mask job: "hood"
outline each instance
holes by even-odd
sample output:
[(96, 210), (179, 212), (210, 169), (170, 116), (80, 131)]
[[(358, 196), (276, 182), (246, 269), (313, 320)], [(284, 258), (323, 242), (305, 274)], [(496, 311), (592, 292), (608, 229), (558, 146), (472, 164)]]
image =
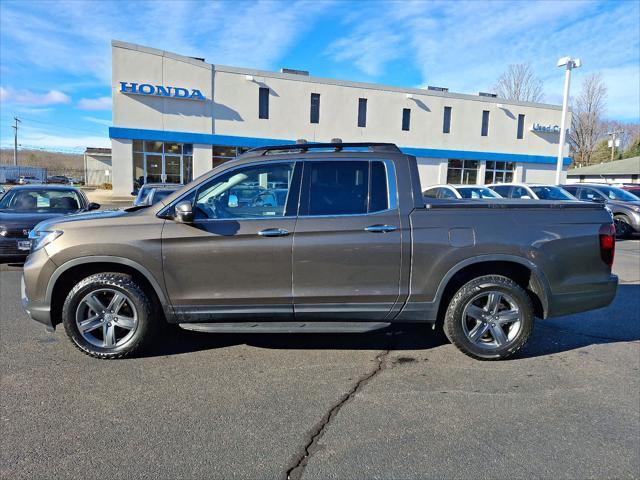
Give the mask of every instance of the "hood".
[(615, 205), (631, 208), (632, 207), (640, 207), (640, 201), (631, 201), (611, 200), (607, 200), (606, 204)]
[(59, 216), (46, 219), (39, 224), (39, 228), (44, 229), (51, 225), (62, 225), (73, 222), (109, 218), (121, 217), (128, 214), (123, 210), (99, 210), (101, 211), (83, 212), (85, 213), (74, 214), (63, 216)]
[(37, 224), (43, 221), (56, 218), (60, 218), (64, 216), (64, 213), (48, 213), (26, 212), (20, 212), (2, 211), (0, 214), (0, 225), (3, 225), (12, 230), (23, 229), (30, 230)]

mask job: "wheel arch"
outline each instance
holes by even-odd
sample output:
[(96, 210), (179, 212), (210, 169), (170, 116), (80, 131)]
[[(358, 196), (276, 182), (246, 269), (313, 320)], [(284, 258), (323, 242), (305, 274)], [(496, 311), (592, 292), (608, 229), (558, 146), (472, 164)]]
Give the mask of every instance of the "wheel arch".
[(472, 279), (484, 275), (503, 275), (515, 281), (527, 292), (533, 302), (535, 315), (540, 318), (546, 318), (548, 314), (550, 291), (548, 282), (543, 272), (532, 262), (525, 258), (512, 255), (483, 255), (460, 262), (450, 269), (441, 281), (436, 292), (436, 300), (438, 307), (437, 321), (441, 322), (450, 299), (461, 286)]
[(63, 264), (55, 270), (48, 283), (45, 298), (51, 309), (51, 321), (53, 326), (61, 322), (62, 305), (68, 293), (75, 283), (86, 277), (95, 273), (108, 272), (113, 272), (129, 274), (136, 280), (147, 294), (155, 297), (160, 303), (166, 317), (173, 313), (166, 294), (161, 284), (148, 269), (136, 262), (126, 258), (113, 256), (88, 256), (74, 259)]

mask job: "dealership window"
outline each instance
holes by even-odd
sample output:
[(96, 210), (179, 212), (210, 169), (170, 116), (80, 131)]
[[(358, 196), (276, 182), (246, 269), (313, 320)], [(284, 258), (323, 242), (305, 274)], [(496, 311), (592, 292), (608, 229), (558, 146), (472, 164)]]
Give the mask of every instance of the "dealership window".
[(173, 183), (184, 184), (192, 181), (193, 145), (172, 142), (133, 140), (133, 171), (134, 187), (138, 188), (145, 183)]
[(482, 114), (482, 119), (481, 136), (488, 136), (489, 124), (489, 116), (490, 112), (486, 110), (484, 110)]
[(445, 134), (449, 134), (450, 132), (451, 118), (451, 113), (452, 107), (446, 106), (444, 107), (443, 124), (443, 133)]
[(410, 121), (411, 109), (407, 108), (404, 108), (402, 114), (402, 130), (405, 131), (409, 131), (410, 129)]
[(310, 123), (319, 123), (320, 105), (320, 94), (316, 93), (311, 93), (310, 102)]
[(259, 119), (269, 119), (269, 88), (259, 87)]
[(447, 184), (477, 184), (477, 178), (479, 162), (474, 160), (465, 160), (451, 159), (448, 161)]
[(358, 105), (358, 127), (366, 127), (367, 105), (367, 99), (365, 98), (359, 98)]
[(223, 163), (234, 158), (242, 153), (247, 150), (246, 148), (233, 146), (223, 146), (214, 145), (212, 148), (212, 169)]
[(523, 114), (519, 114), (518, 116), (517, 135), (517, 139), (523, 139), (524, 133), (524, 129), (525, 115)]
[(514, 173), (516, 164), (512, 162), (492, 161), (486, 161), (485, 179), (484, 184), (501, 183), (513, 182)]

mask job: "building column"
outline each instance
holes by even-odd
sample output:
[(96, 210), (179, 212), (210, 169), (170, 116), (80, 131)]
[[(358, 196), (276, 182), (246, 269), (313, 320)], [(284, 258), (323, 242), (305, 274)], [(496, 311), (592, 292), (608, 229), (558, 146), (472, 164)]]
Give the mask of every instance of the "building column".
[(517, 163), (515, 169), (513, 181), (518, 183), (522, 183), (524, 180), (524, 167), (521, 163)]
[(441, 159), (441, 161), (439, 165), (438, 184), (446, 184), (447, 182), (448, 166), (449, 159)]
[(209, 172), (212, 168), (212, 150), (211, 145), (201, 144), (193, 144), (193, 177), (194, 179), (203, 174)]
[(486, 170), (486, 161), (480, 161), (477, 178), (476, 183), (478, 185), (484, 185), (484, 182)]
[(133, 164), (132, 139), (112, 139), (112, 179), (113, 197), (130, 197), (133, 190)]

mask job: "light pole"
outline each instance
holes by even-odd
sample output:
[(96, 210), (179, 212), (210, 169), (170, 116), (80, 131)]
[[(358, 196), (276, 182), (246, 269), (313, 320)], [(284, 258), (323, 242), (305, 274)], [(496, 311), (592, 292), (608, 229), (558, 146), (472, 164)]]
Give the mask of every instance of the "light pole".
[(620, 142), (619, 138), (616, 138), (617, 135), (623, 133), (623, 130), (613, 130), (615, 131), (607, 132), (607, 135), (611, 137), (610, 143), (611, 149), (611, 161), (615, 160), (614, 159), (615, 149), (619, 146)]
[(556, 173), (556, 184), (560, 184), (562, 169), (563, 171), (563, 158), (566, 130), (566, 119), (568, 106), (571, 72), (572, 68), (579, 68), (581, 65), (581, 60), (577, 58), (573, 59), (570, 57), (563, 57), (558, 60), (557, 65), (559, 67), (566, 67), (563, 100), (562, 113), (560, 129), (560, 135), (557, 160)]

